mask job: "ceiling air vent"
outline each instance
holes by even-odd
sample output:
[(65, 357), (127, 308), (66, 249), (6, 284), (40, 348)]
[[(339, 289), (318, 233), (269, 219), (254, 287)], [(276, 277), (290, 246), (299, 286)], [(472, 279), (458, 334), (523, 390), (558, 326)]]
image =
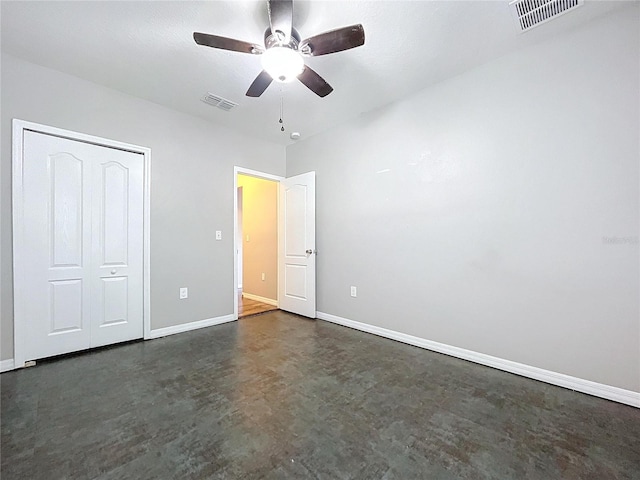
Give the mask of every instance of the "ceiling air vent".
[(237, 106), (238, 104), (211, 93), (208, 93), (200, 99), (205, 103), (214, 106), (223, 110), (228, 111)]
[(568, 12), (582, 5), (584, 0), (515, 0), (510, 3), (513, 13), (519, 25), (519, 29), (523, 32)]

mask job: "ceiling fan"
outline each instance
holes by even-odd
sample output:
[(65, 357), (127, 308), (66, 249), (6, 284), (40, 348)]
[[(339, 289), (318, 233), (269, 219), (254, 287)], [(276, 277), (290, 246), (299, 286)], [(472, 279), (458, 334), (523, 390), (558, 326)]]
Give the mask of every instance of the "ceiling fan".
[(214, 48), (257, 55), (261, 55), (263, 69), (253, 82), (245, 94), (250, 97), (259, 97), (274, 80), (278, 82), (290, 82), (296, 78), (320, 97), (325, 97), (334, 90), (322, 77), (304, 63), (304, 58), (329, 54), (354, 48), (364, 44), (364, 30), (362, 25), (358, 24), (340, 28), (307, 38), (301, 41), (299, 33), (292, 25), (293, 0), (268, 0), (268, 10), (270, 26), (266, 30), (264, 36), (264, 48), (260, 45), (210, 34), (194, 32), (193, 37), (197, 44)]

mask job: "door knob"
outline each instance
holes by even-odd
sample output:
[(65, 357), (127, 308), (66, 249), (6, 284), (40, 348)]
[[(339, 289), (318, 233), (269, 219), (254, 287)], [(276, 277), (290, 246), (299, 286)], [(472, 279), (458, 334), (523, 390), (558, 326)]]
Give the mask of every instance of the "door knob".
[(117, 273), (117, 271), (118, 270), (114, 269), (109, 272), (113, 275)]
[(307, 249), (306, 252), (306, 254), (310, 255), (314, 252), (310, 249)]

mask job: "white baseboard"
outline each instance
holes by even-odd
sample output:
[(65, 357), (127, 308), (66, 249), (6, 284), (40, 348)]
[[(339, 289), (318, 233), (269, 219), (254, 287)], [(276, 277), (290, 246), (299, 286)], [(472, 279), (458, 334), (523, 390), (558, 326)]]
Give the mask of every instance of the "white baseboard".
[(221, 324), (237, 320), (232, 313), (228, 315), (182, 324), (158, 329), (151, 330), (145, 339), (153, 339), (184, 332)]
[(15, 368), (15, 366), (14, 359), (6, 359), (8, 360), (4, 360), (0, 361), (0, 373), (8, 371), (16, 369)]
[(317, 312), (317, 318), (351, 328), (448, 355), (476, 363), (562, 387), (621, 403), (640, 408), (640, 393), (563, 374), (464, 349), (428, 340), (418, 337), (332, 315), (327, 313)]
[(243, 297), (248, 299), (257, 301), (271, 305), (278, 307), (278, 303), (277, 300), (275, 300), (260, 296), (243, 292), (242, 295)]

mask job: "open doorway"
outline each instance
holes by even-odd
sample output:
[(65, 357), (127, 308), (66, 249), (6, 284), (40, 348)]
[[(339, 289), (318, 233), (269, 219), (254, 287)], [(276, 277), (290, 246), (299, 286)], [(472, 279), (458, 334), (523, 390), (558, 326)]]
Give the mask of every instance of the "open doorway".
[(235, 173), (236, 199), (236, 230), (235, 234), (236, 260), (236, 276), (235, 285), (237, 289), (235, 301), (237, 319), (278, 309), (278, 196), (279, 178), (269, 175), (237, 168)]

